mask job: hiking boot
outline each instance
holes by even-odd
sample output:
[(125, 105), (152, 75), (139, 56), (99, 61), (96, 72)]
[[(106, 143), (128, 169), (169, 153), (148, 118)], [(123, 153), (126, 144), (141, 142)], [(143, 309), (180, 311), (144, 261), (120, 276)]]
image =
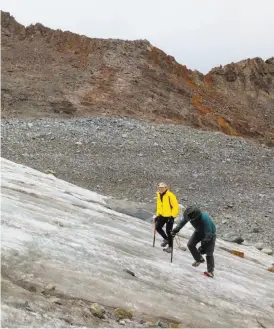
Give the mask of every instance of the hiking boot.
[(205, 262), (206, 261), (202, 258), (201, 257), (200, 261), (195, 261), (192, 265), (192, 266), (197, 267), (201, 264)]
[(161, 242), (161, 247), (166, 247), (168, 244), (168, 240), (164, 239), (162, 243)]
[(212, 278), (214, 277), (214, 272), (204, 272), (204, 275)]
[(171, 253), (172, 251), (172, 247), (168, 246), (167, 248), (163, 249), (165, 252)]

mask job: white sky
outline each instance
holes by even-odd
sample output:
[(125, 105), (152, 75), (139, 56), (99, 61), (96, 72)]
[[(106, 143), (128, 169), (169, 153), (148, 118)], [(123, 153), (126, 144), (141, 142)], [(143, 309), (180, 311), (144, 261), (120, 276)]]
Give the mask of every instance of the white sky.
[(11, 13), (20, 24), (27, 25), (38, 22), (48, 27), (55, 29), (69, 30), (73, 32), (99, 38), (142, 39), (147, 39), (154, 45), (171, 55), (179, 62), (192, 69), (197, 69), (205, 74), (213, 67), (241, 60), (246, 58), (261, 57), (265, 59), (274, 56), (274, 0), (122, 0), (17, 0), (1, 0), (0, 9)]

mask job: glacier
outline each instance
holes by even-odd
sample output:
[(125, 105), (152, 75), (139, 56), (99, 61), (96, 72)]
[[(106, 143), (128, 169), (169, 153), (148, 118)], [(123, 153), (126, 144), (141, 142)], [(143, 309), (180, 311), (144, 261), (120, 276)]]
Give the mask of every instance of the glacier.
[[(170, 263), (170, 255), (163, 252), (160, 246), (161, 238), (157, 235), (155, 248), (152, 247), (153, 233), (153, 223), (116, 211), (109, 206), (109, 198), (61, 180), (50, 174), (46, 174), (8, 160), (1, 157), (1, 323), (3, 327), (67, 327), (68, 323), (63, 319), (62, 312), (70, 315), (72, 325), (79, 327), (106, 327), (123, 325), (99, 320), (88, 322), (83, 309), (87, 303), (96, 302), (109, 308), (121, 307), (132, 311), (136, 319), (154, 320), (161, 319), (180, 323), (185, 327), (274, 327), (274, 273), (266, 271), (274, 262), (274, 258), (261, 252), (252, 246), (238, 245), (217, 239), (215, 254), (216, 271), (214, 279), (204, 277), (205, 264), (195, 269), (191, 265), (193, 260), (189, 251), (181, 251), (175, 243), (173, 263)], [(192, 233), (192, 227), (188, 225), (180, 231), (180, 242), (185, 246), (188, 238)], [(245, 258), (237, 257), (226, 250), (234, 249), (244, 252)], [(49, 295), (42, 294), (44, 288), (51, 285), (55, 287)], [(61, 309), (54, 301), (57, 297), (65, 306)], [(82, 307), (74, 305), (77, 301), (82, 301)], [(132, 271), (136, 276), (130, 275), (127, 270)], [(123, 207), (127, 206), (126, 200)]]

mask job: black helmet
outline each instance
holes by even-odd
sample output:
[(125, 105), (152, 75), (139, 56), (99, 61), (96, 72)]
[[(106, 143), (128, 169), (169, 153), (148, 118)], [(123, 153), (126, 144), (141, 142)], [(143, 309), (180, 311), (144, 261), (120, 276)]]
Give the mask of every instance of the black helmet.
[(189, 208), (188, 206), (184, 212), (184, 218), (188, 219), (191, 222), (195, 222), (193, 221), (200, 220), (201, 218), (201, 210), (196, 206), (189, 206)]

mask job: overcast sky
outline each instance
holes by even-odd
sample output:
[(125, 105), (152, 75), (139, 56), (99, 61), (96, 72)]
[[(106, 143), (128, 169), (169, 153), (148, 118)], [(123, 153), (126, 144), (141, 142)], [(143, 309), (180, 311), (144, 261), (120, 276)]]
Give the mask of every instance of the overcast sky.
[(266, 59), (274, 55), (274, 0), (158, 0), (42, 0), (1, 0), (1, 10), (10, 12), (20, 24), (27, 25), (38, 22), (48, 27), (55, 29), (69, 30), (73, 32), (99, 38), (146, 39), (156, 46), (175, 58), (179, 62), (186, 65), (190, 68), (206, 73), (213, 67), (248, 58), (259, 57)]

